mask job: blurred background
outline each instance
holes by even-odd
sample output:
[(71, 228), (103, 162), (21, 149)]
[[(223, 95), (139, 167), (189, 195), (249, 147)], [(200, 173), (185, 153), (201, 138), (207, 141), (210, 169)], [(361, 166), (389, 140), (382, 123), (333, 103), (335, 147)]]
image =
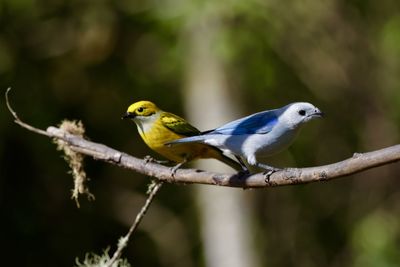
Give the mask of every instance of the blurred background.
[[(0, 0), (0, 92), (11, 86), (11, 102), (22, 120), (41, 128), (59, 124), (64, 118), (82, 120), (90, 139), (138, 157), (155, 156), (141, 141), (134, 123), (119, 119), (130, 103), (144, 99), (154, 101), (163, 109), (185, 117), (202, 130), (210, 129), (230, 120), (262, 110), (276, 108), (295, 101), (312, 102), (327, 114), (326, 118), (308, 124), (290, 149), (270, 159), (269, 164), (280, 167), (301, 167), (327, 164), (350, 157), (353, 153), (374, 150), (399, 143), (400, 117), (400, 3), (396, 0), (371, 1), (317, 0), (232, 0), (228, 1), (74, 0)], [(123, 255), (134, 266), (333, 266), (400, 266), (400, 164), (392, 164), (332, 182), (267, 189), (247, 190), (198, 185), (164, 185), (144, 220)], [(76, 257), (83, 259), (86, 252), (100, 253), (110, 245), (113, 252), (117, 239), (125, 233), (144, 201), (149, 177), (89, 159), (85, 160), (91, 192), (97, 197), (93, 203), (81, 198), (81, 209), (70, 199), (73, 182), (66, 163), (49, 139), (27, 131), (14, 124), (1, 96), (0, 103), (0, 233), (2, 266), (74, 266)], [(210, 160), (197, 166), (225, 172), (230, 171)]]

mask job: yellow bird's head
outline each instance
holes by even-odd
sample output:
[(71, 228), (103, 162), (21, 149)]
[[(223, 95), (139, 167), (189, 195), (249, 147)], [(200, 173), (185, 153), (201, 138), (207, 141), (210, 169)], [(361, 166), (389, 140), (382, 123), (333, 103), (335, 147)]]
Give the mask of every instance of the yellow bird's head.
[(132, 119), (137, 122), (142, 121), (148, 119), (154, 115), (156, 115), (160, 110), (155, 104), (149, 101), (138, 101), (129, 106), (126, 113), (121, 117), (124, 119), (128, 118)]

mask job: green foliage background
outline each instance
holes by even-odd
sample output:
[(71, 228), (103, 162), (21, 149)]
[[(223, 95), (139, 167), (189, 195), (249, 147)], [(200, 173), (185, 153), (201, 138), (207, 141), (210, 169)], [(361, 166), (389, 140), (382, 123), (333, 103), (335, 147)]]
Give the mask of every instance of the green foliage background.
[[(308, 126), (289, 150), (270, 161), (276, 166), (309, 166), (330, 163), (349, 157), (352, 153), (372, 150), (399, 143), (400, 114), (400, 3), (395, 0), (371, 1), (318, 0), (218, 1), (141, 1), (137, 0), (65, 1), (1, 0), (0, 5), (0, 88), (12, 87), (11, 97), (13, 106), (23, 120), (42, 128), (60, 123), (63, 118), (82, 120), (91, 139), (140, 157), (150, 153), (140, 139), (133, 124), (119, 119), (130, 103), (143, 99), (152, 100), (164, 109), (183, 116), (182, 95), (188, 49), (185, 40), (189, 25), (210, 15), (219, 18), (222, 27), (214, 48), (226, 67), (229, 84), (235, 97), (240, 99), (247, 114), (297, 101), (310, 101), (327, 113), (326, 119)], [(124, 234), (144, 199), (147, 177), (88, 159), (86, 164), (91, 190), (96, 196), (96, 202), (81, 201), (82, 208), (78, 209), (70, 198), (72, 180), (66, 164), (49, 140), (14, 125), (2, 99), (0, 109), (0, 193), (2, 260), (3, 266), (72, 266), (76, 257), (83, 258), (87, 251), (100, 252)], [(399, 164), (393, 164), (333, 182), (246, 192), (255, 199), (254, 233), (258, 236), (258, 253), (263, 264), (274, 266), (397, 266), (400, 261), (400, 199)], [(196, 209), (191, 192), (196, 185), (186, 186), (166, 185), (124, 255), (135, 266), (204, 266)]]

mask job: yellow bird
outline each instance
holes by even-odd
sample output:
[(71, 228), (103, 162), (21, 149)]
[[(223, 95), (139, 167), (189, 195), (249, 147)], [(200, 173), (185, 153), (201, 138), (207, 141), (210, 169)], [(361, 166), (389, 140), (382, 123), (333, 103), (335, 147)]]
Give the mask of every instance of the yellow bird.
[(183, 164), (189, 161), (200, 158), (213, 158), (221, 161), (237, 170), (242, 170), (241, 165), (232, 159), (226, 156), (217, 148), (203, 144), (195, 143), (180, 144), (171, 146), (165, 144), (177, 139), (202, 134), (199, 130), (177, 115), (167, 112), (161, 110), (153, 103), (149, 101), (139, 101), (129, 106), (126, 113), (122, 116), (123, 119), (129, 118), (133, 120), (137, 126), (140, 135), (146, 144), (153, 150), (173, 162), (178, 163), (173, 169), (173, 173)]

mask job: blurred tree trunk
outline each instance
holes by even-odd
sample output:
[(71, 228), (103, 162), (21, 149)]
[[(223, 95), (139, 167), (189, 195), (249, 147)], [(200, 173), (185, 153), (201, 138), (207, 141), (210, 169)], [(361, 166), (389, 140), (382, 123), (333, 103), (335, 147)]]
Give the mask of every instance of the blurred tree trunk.
[[(240, 112), (232, 92), (228, 88), (222, 61), (215, 50), (215, 38), (223, 30), (217, 19), (204, 16), (199, 20), (191, 23), (187, 29), (185, 37), (187, 55), (186, 68), (186, 83), (184, 87), (184, 100), (186, 112), (190, 121), (201, 130), (205, 130), (213, 128), (239, 116)], [(246, 266), (250, 267), (259, 265), (253, 238), (251, 221), (252, 215), (251, 201), (248, 192), (238, 189), (224, 188), (209, 186), (196, 186), (196, 197), (198, 205), (205, 257), (206, 267), (218, 267), (222, 266), (237, 267)], [(198, 168), (223, 172), (229, 172), (230, 168), (214, 160), (203, 160), (196, 162)]]

